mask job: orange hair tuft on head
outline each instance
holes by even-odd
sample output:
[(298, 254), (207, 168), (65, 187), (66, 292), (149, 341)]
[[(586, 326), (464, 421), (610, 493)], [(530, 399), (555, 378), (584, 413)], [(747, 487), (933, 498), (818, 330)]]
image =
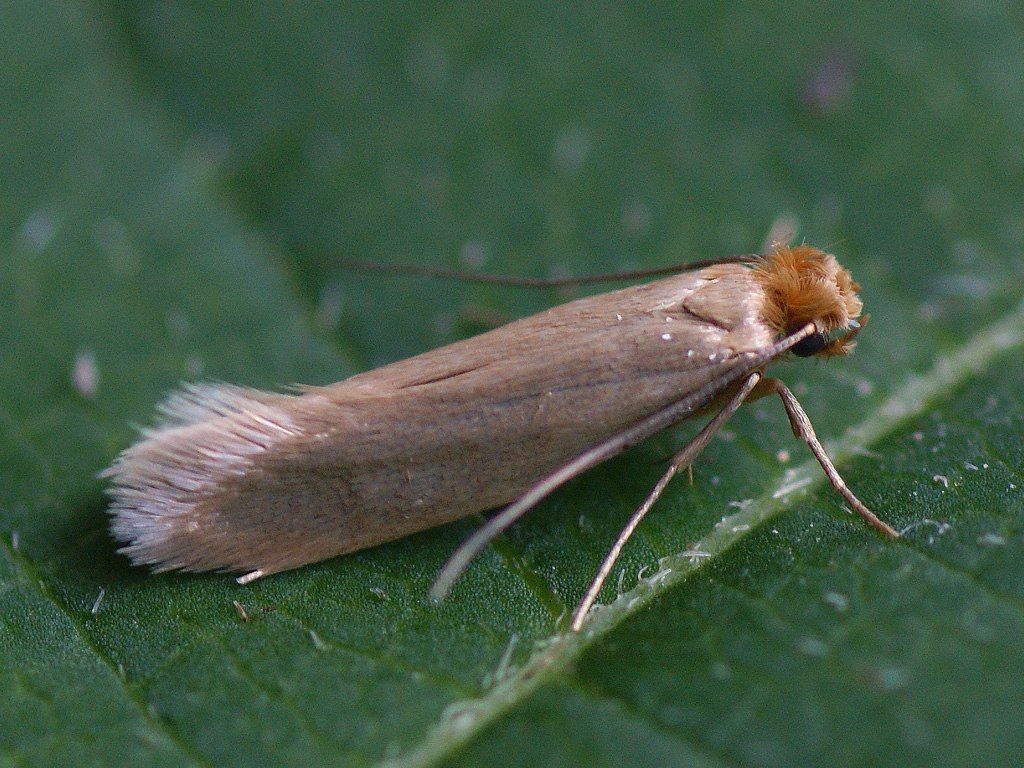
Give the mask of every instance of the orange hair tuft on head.
[[(764, 321), (782, 335), (789, 335), (809, 323), (814, 323), (819, 333), (827, 335), (837, 330), (850, 328), (852, 321), (861, 315), (862, 302), (856, 293), (860, 287), (832, 255), (810, 246), (803, 245), (794, 247), (779, 247), (755, 265), (755, 273), (765, 293)], [(825, 355), (846, 354), (853, 348), (847, 341), (841, 340), (823, 349)]]

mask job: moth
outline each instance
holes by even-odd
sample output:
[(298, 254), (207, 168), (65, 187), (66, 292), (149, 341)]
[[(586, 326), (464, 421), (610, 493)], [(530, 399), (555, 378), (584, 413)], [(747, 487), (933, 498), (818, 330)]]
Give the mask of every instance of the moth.
[(834, 468), (797, 399), (782, 382), (765, 376), (767, 367), (784, 356), (826, 357), (847, 355), (862, 324), (859, 286), (833, 256), (810, 246), (777, 247), (766, 255), (723, 260), (635, 286), (578, 299), (465, 340), (323, 386), (278, 393), (220, 384), (188, 385), (157, 406), (162, 420), (122, 453), (103, 474), (110, 479), (112, 533), (132, 562), (167, 570), (241, 572), (240, 583), (386, 542), (476, 513), (505, 506), (455, 552), (430, 591), (435, 600), (443, 597), (466, 566), (493, 538), (566, 481), (679, 422), (706, 413), (712, 418), (671, 461), (664, 475), (624, 528), (574, 615), (573, 628), (580, 628), (622, 546), (673, 475), (690, 464), (743, 402), (769, 394), (780, 395), (795, 435), (807, 443), (834, 487), (854, 511), (888, 537), (898, 533), (857, 499)]

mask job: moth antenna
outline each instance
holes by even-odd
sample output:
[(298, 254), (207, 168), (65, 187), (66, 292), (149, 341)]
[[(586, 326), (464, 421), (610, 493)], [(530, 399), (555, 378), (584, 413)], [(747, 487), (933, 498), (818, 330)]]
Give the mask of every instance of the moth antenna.
[(732, 256), (718, 259), (699, 260), (664, 266), (619, 272), (552, 278), (541, 278), (483, 274), (447, 268), (413, 264), (388, 264), (361, 261), (347, 262), (343, 266), (352, 269), (371, 272), (384, 272), (463, 281), (508, 286), (542, 288), (574, 286), (595, 283), (624, 281), (694, 270), (725, 263), (755, 263), (757, 256)]

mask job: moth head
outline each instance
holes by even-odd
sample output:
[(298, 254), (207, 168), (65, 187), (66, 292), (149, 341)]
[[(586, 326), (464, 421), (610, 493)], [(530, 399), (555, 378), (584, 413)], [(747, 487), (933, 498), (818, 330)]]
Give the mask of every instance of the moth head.
[(754, 272), (763, 289), (765, 297), (763, 316), (765, 322), (782, 337), (790, 336), (812, 322), (817, 331), (793, 347), (791, 351), (800, 356), (818, 356), (827, 357), (850, 354), (854, 346), (852, 339), (868, 318), (858, 323), (863, 304), (857, 294), (860, 287), (832, 255), (810, 246), (802, 245), (795, 247), (779, 247), (755, 263)]

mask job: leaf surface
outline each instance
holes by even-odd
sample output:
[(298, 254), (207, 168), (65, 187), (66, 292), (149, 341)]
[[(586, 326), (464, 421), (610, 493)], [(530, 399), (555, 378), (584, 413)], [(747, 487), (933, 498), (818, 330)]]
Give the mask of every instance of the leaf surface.
[[(1019, 191), (1024, 48), (1013, 9), (916, 6), (886, 11), (842, 5), (593, 7), (452, 7), (411, 4), (359, 10), (328, 4), (8, 3), (0, 12), (5, 111), (0, 127), (0, 648), (0, 762), (16, 765), (632, 765), (1014, 765), (1024, 746), (1018, 710), (1024, 687), (1023, 373), (1024, 307), (1019, 304), (1024, 220)], [(183, 379), (211, 378), (258, 386), (325, 382), (468, 335), (496, 319), (531, 313), (569, 296), (353, 273), (350, 260), (405, 261), (525, 275), (597, 272), (754, 250), (782, 214), (797, 219), (801, 239), (830, 246), (859, 279), (872, 321), (849, 360), (779, 365), (862, 499), (907, 535), (885, 543), (842, 508), (770, 399), (747, 407), (698, 461), (693, 486), (677, 480), (629, 545), (585, 634), (563, 638), (558, 620), (579, 598), (615, 533), (694, 424), (663, 436), (572, 483), (486, 552), (439, 609), (425, 595), (441, 562), (480, 521), (468, 521), (239, 588), (228, 575), (150, 575), (113, 553), (98, 473), (150, 418), (159, 396)]]

